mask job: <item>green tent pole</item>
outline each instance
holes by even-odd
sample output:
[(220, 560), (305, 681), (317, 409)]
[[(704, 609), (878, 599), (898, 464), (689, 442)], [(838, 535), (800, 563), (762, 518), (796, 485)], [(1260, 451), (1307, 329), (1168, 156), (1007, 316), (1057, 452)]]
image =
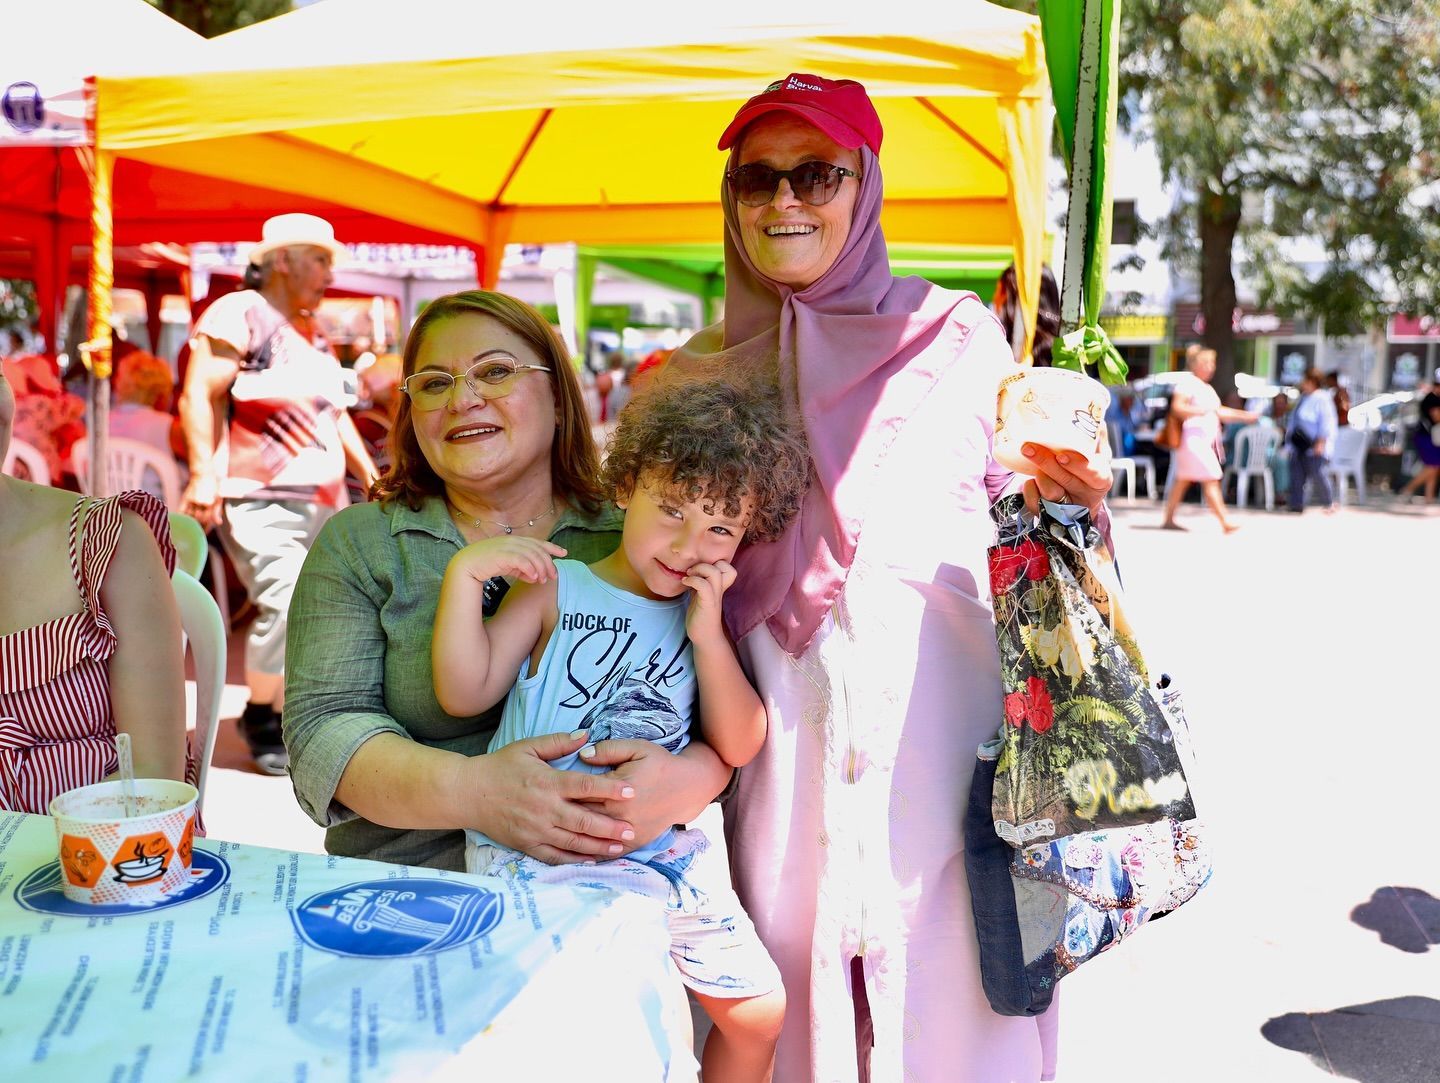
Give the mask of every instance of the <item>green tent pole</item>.
[(582, 249), (577, 249), (575, 265), (575, 332), (580, 365), (589, 365), (589, 337), (597, 262), (596, 257)]
[(1074, 143), (1070, 159), (1069, 190), (1066, 226), (1066, 241), (1062, 275), (1061, 316), (1063, 333), (1074, 330), (1081, 322), (1084, 293), (1084, 271), (1096, 224), (1091, 220), (1091, 193), (1095, 178), (1095, 120), (1099, 67), (1098, 63), (1102, 0), (1088, 0), (1083, 6), (1073, 132)]
[(707, 327), (716, 322), (718, 318), (716, 301), (723, 297), (724, 287), (723, 276), (715, 272), (707, 276), (700, 296), (701, 308), (701, 327)]
[[(1112, 214), (1107, 159), (1115, 124), (1118, 65), (1118, 0), (1040, 0), (1042, 31), (1062, 135), (1070, 169), (1066, 242), (1061, 285), (1061, 335), (1053, 349), (1054, 364), (1082, 371), (1092, 364), (1107, 383), (1122, 383), (1127, 373), (1125, 364), (1100, 327), (1099, 319), (1105, 296), (1105, 282)], [(1065, 80), (1072, 71), (1075, 78), (1073, 96)], [(1066, 115), (1073, 117), (1073, 125), (1065, 124)]]

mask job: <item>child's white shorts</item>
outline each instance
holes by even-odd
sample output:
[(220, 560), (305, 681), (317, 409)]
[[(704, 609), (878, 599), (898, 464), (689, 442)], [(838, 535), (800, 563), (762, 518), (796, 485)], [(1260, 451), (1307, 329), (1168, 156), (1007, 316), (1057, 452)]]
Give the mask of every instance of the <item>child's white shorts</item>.
[(685, 984), (705, 996), (740, 999), (755, 996), (781, 988), (781, 977), (730, 883), (723, 848), (713, 846), (702, 830), (676, 829), (672, 846), (646, 864), (623, 858), (589, 864), (549, 865), (514, 850), (474, 842), (466, 837), (466, 868), (468, 872), (509, 878), (521, 873), (534, 882), (575, 886), (600, 885), (652, 898), (666, 907), (671, 937), (671, 956)]

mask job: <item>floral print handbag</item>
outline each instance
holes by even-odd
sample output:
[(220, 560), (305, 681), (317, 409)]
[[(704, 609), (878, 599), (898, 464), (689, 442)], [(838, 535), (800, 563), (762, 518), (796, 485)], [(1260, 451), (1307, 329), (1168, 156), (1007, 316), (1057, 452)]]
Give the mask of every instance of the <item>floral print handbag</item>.
[(1081, 964), (1118, 943), (1152, 917), (1178, 908), (1208, 882), (1211, 866), (1204, 825), (1197, 819), (1189, 784), (1189, 731), (1177, 693), (1165, 677), (1155, 686), (1123, 612), (1123, 601), (1110, 552), (1083, 509), (1045, 503), (1036, 522), (1022, 515), (1023, 499), (1016, 494), (996, 502), (997, 539), (988, 560), (1004, 695), (1003, 717), (996, 738), (980, 746), (965, 820), (966, 864), (979, 943), (983, 986), (995, 1012), (1005, 1015), (1036, 1015), (1048, 1008), (1056, 982)]

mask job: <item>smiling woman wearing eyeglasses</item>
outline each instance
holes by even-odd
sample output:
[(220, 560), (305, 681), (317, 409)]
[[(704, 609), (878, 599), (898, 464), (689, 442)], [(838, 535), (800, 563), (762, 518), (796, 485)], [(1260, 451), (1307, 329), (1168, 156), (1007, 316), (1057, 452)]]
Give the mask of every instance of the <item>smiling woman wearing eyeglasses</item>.
[[(1023, 486), (990, 459), (997, 384), (1015, 365), (999, 324), (979, 297), (892, 275), (882, 231), (881, 119), (862, 85), (795, 72), (743, 104), (718, 141), (729, 152), (722, 189), (726, 253), (725, 318), (679, 349), (656, 379), (679, 378), (713, 367), (735, 374), (777, 364), (809, 437), (814, 472), (799, 518), (779, 541), (740, 554), (736, 584), (725, 595), (726, 622), (769, 713), (768, 738), (725, 807), (737, 890), (784, 976), (789, 1004), (775, 1062), (774, 1079), (1036, 1080), (1053, 1074), (1056, 1017), (1002, 1018), (989, 1010), (982, 991), (960, 829), (977, 745), (993, 736), (1004, 711), (985, 569), (992, 499)], [(1038, 494), (1098, 509), (1111, 481), (1108, 463), (1061, 463), (1045, 449), (1034, 449), (1040, 481), (1024, 483), (1032, 503)]]
[[(285, 736), (297, 798), (314, 820), (328, 827), (325, 845), (331, 853), (463, 870), (463, 828), (472, 828), (551, 864), (608, 856), (694, 818), (728, 781), (729, 769), (703, 743), (676, 756), (640, 740), (601, 742), (592, 761), (616, 767), (612, 774), (589, 776), (554, 770), (545, 761), (577, 751), (585, 741), (558, 735), (519, 742), (485, 755), (504, 702), (474, 718), (453, 718), (439, 706), (433, 690), (430, 642), (441, 582), (451, 557), (469, 542), (510, 534), (551, 540), (579, 561), (592, 562), (612, 553), (620, 539), (621, 515), (599, 495), (597, 455), (576, 373), (546, 321), (528, 305), (500, 293), (470, 290), (432, 301), (410, 332), (404, 355), (402, 392), (391, 436), (392, 467), (375, 486), (375, 501), (344, 510), (326, 524), (308, 557), (290, 610)], [(485, 608), (490, 613), (508, 586), (501, 579), (486, 585)]]

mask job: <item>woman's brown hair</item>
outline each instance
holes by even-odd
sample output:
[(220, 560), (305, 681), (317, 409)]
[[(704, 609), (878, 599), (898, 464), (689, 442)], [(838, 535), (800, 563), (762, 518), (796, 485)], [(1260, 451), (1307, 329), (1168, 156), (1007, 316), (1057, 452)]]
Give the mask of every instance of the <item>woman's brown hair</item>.
[[(436, 298), (426, 307), (409, 332), (403, 355), (402, 380), (415, 372), (418, 355), (427, 333), (444, 321), (465, 315), (479, 315), (494, 319), (524, 339), (547, 365), (557, 412), (557, 425), (551, 449), (552, 483), (556, 497), (591, 513), (604, 501), (598, 480), (599, 464), (588, 415), (575, 369), (550, 325), (533, 307), (517, 299), (494, 291), (469, 290)], [(397, 398), (396, 415), (389, 439), (390, 468), (373, 484), (370, 496), (383, 502), (401, 500), (416, 511), (426, 497), (443, 495), (443, 483), (424, 456), (416, 437), (410, 397), (402, 392)]]

